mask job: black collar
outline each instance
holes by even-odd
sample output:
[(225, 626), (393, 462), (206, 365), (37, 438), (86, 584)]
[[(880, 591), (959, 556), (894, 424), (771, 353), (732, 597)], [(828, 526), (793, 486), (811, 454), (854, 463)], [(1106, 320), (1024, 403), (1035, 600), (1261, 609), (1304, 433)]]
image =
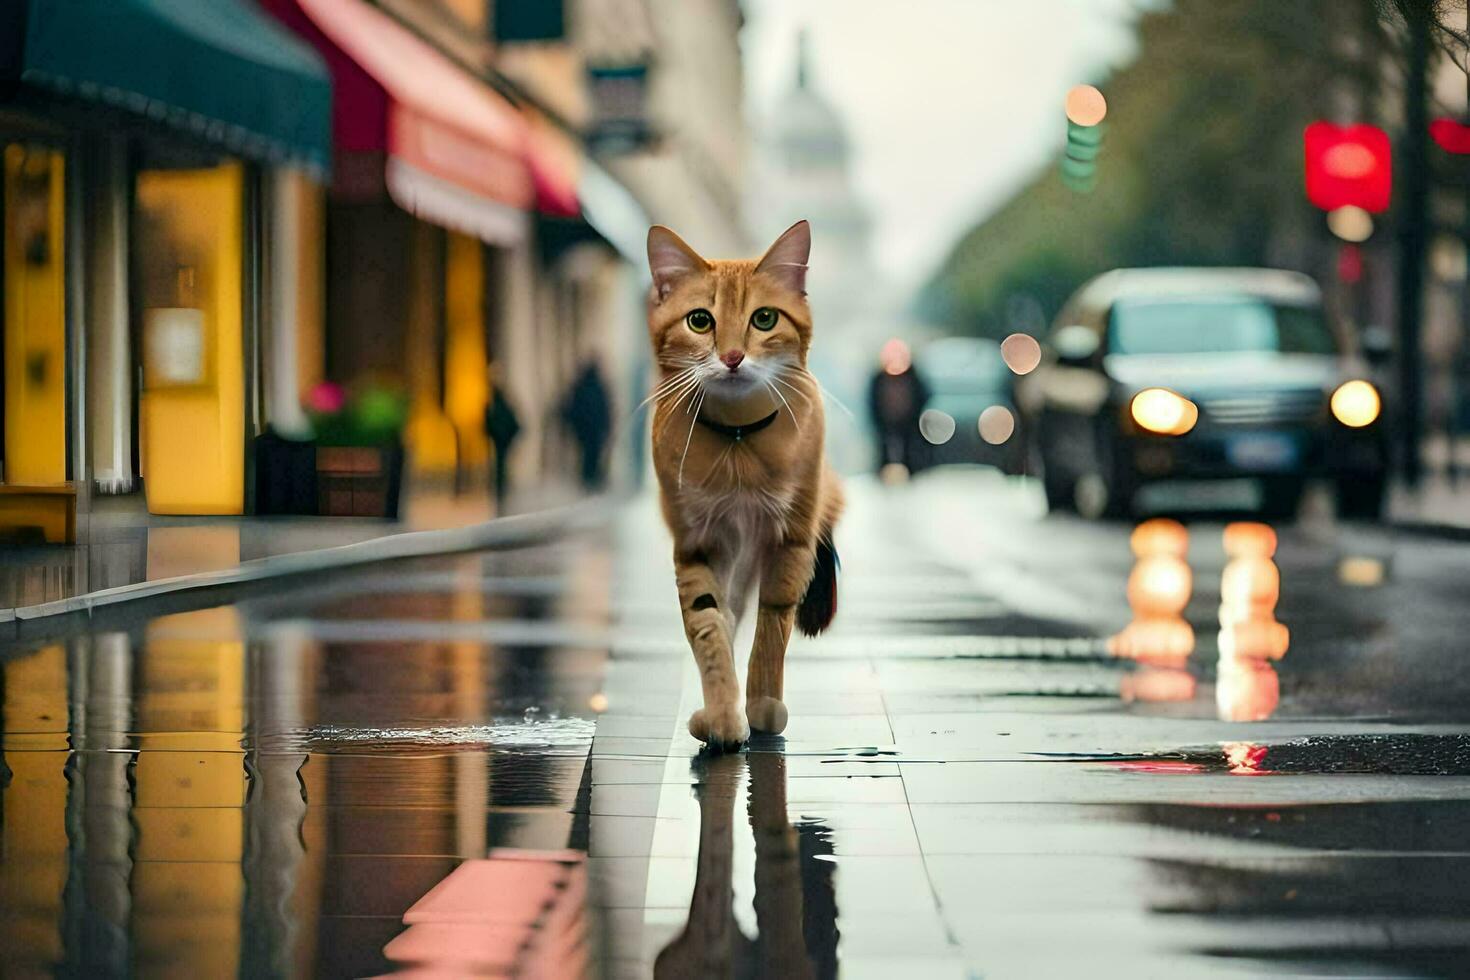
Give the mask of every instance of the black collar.
[(736, 442), (740, 442), (746, 437), (767, 428), (776, 420), (780, 410), (775, 410), (767, 416), (759, 420), (741, 425), (730, 425), (710, 420), (701, 416), (697, 418), (698, 423), (711, 430), (727, 436)]

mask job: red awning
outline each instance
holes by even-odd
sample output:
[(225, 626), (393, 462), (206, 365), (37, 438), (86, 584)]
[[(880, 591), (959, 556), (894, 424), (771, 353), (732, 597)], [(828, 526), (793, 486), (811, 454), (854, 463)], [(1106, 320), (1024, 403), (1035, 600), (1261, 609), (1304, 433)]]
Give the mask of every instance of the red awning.
[(581, 213), (577, 192), (578, 174), (580, 167), (580, 152), (571, 138), (560, 131), (544, 118), (532, 112), (528, 112), (528, 159), (534, 185), (537, 208), (541, 213), (557, 217), (579, 217)]
[(266, 5), (295, 26), (312, 28), (302, 32), (323, 51), (334, 78), (334, 127), (339, 144), (340, 178), (362, 164), (362, 154), (383, 155), (383, 185), (398, 205), (428, 221), (498, 243), (512, 243), (524, 237), (528, 211), (536, 204), (536, 190), (528, 160), (528, 133), (525, 119), (508, 101), (380, 10), (358, 0), (293, 0), (310, 24), (301, 26), (282, 0), (267, 0)]

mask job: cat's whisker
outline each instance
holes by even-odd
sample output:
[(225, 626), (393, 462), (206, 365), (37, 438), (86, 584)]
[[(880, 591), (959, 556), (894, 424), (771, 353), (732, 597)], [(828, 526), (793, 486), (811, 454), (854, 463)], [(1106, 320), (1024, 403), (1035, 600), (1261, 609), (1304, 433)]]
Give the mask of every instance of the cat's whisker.
[(659, 400), (672, 394), (693, 379), (697, 364), (691, 364), (690, 366), (659, 383), (648, 396), (629, 412), (630, 417), (652, 402)]
[(669, 412), (677, 410), (686, 398), (691, 398), (694, 393), (702, 390), (703, 380), (696, 375), (687, 380), (676, 392), (669, 395), (673, 400), (669, 404)]
[[(700, 404), (702, 405), (704, 391), (703, 384), (703, 378), (696, 379), (697, 380), (701, 395), (700, 400)], [(692, 398), (689, 404), (685, 409), (686, 413), (689, 413), (694, 407), (694, 401)], [(693, 413), (697, 416), (697, 411)]]
[[(677, 485), (678, 489), (682, 490), (682, 481), (684, 465), (692, 439), (692, 434), (698, 422), (698, 409), (696, 408), (692, 417), (689, 430), (678, 470)], [(698, 400), (698, 405), (702, 407), (702, 403), (704, 399), (704, 393), (701, 389)], [(694, 405), (693, 400), (690, 405)]]
[(697, 379), (692, 379), (675, 392), (671, 392), (667, 397), (672, 400), (669, 403), (669, 411), (677, 410), (681, 404), (687, 398), (700, 389), (701, 385)]
[(763, 382), (769, 390), (777, 396), (786, 408), (792, 419), (798, 433), (802, 430), (796, 414), (792, 409), (788, 401), (778, 388), (768, 380)]
[(811, 398), (804, 392), (789, 381), (783, 379), (781, 375), (777, 374), (772, 376), (771, 381), (784, 386), (794, 395), (802, 399), (805, 405), (811, 406)]
[(789, 368), (782, 372), (785, 377), (795, 376), (808, 378), (812, 381), (820, 395), (839, 408), (851, 418), (855, 419), (856, 417), (852, 410), (839, 398), (829, 390), (813, 375), (808, 372), (802, 372)]

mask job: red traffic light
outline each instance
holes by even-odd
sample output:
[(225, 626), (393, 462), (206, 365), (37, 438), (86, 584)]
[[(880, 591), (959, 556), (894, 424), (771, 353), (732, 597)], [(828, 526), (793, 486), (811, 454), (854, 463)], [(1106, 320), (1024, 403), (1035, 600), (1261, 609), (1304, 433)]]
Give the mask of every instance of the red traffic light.
[(1450, 118), (1441, 117), (1434, 120), (1429, 124), (1429, 133), (1436, 144), (1442, 149), (1450, 154), (1463, 155), (1470, 154), (1470, 127)]
[(1364, 123), (1343, 127), (1319, 120), (1308, 126), (1304, 134), (1306, 194), (1313, 205), (1328, 211), (1354, 205), (1370, 212), (1383, 212), (1388, 208), (1391, 194), (1391, 151), (1388, 136), (1379, 128)]

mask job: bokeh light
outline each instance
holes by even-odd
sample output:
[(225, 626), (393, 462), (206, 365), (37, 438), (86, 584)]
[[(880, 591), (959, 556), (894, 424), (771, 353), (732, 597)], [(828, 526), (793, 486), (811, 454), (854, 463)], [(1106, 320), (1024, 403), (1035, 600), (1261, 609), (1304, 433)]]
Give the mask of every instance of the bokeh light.
[(1102, 93), (1095, 86), (1083, 84), (1072, 87), (1067, 94), (1065, 104), (1066, 117), (1076, 125), (1087, 127), (1095, 126), (1103, 120), (1107, 113), (1107, 103)]
[(1168, 518), (1154, 518), (1141, 522), (1130, 535), (1130, 547), (1136, 558), (1161, 555), (1183, 558), (1188, 550), (1189, 537), (1187, 529), (1181, 522)]
[(1223, 544), (1226, 555), (1233, 558), (1249, 556), (1265, 558), (1269, 558), (1274, 555), (1277, 545), (1277, 535), (1273, 528), (1261, 522), (1241, 521), (1227, 524), (1223, 532)]
[(883, 370), (890, 375), (899, 375), (909, 370), (912, 362), (912, 355), (908, 344), (900, 338), (892, 338), (883, 345), (880, 352), (880, 360)]
[(1236, 613), (1235, 619), (1248, 618), (1248, 614), (1257, 610), (1272, 611), (1280, 596), (1280, 575), (1277, 566), (1268, 557), (1248, 556), (1235, 559), (1227, 564), (1222, 575), (1221, 588), (1221, 603)]
[(1338, 580), (1346, 585), (1362, 588), (1370, 588), (1382, 585), (1386, 578), (1386, 570), (1384, 562), (1376, 558), (1365, 556), (1348, 556), (1341, 559), (1337, 567)]
[(1276, 709), (1280, 698), (1279, 674), (1268, 662), (1222, 658), (1218, 666), (1216, 684), (1216, 704), (1218, 717), (1223, 721), (1238, 722), (1262, 721), (1270, 717)]
[(986, 408), (979, 417), (978, 428), (981, 438), (990, 445), (1001, 445), (1010, 439), (1015, 429), (1015, 420), (1011, 410), (999, 405)]
[(1133, 612), (1148, 615), (1178, 615), (1187, 604), (1192, 588), (1192, 576), (1189, 566), (1180, 558), (1164, 555), (1155, 555), (1138, 560), (1128, 582), (1128, 599)]
[(1330, 403), (1332, 413), (1337, 420), (1348, 427), (1359, 428), (1369, 425), (1377, 419), (1381, 411), (1381, 400), (1377, 391), (1371, 383), (1363, 380), (1353, 380), (1345, 383), (1334, 391)]
[(1180, 669), (1195, 648), (1195, 630), (1182, 615), (1192, 592), (1192, 573), (1184, 558), (1188, 548), (1188, 531), (1179, 521), (1159, 517), (1139, 523), (1130, 537), (1130, 546), (1137, 559), (1127, 582), (1127, 597), (1133, 619), (1107, 642), (1109, 653), (1170, 670), (1160, 675), (1139, 675), (1124, 683), (1123, 698), (1152, 701), (1188, 699), (1194, 695), (1193, 678)]
[(1038, 367), (1041, 357), (1041, 351), (1038, 342), (1030, 335), (1023, 333), (1013, 333), (1002, 342), (1001, 351), (1004, 362), (1011, 371), (1018, 375), (1026, 375)]
[(1146, 388), (1136, 394), (1130, 405), (1131, 417), (1141, 428), (1154, 433), (1168, 435), (1183, 435), (1193, 428), (1198, 418), (1198, 408), (1190, 400), (1172, 391), (1162, 388)]
[(1358, 243), (1366, 241), (1373, 233), (1374, 223), (1370, 214), (1363, 208), (1349, 205), (1330, 211), (1327, 215), (1328, 228), (1335, 236), (1347, 242)]
[(956, 427), (956, 420), (948, 413), (935, 409), (926, 409), (921, 415), (919, 421), (920, 434), (930, 443), (936, 445), (942, 445), (946, 443), (953, 437)]
[(1194, 698), (1197, 685), (1195, 678), (1187, 670), (1176, 667), (1161, 667), (1145, 666), (1132, 673), (1126, 674), (1120, 679), (1120, 697), (1126, 702), (1136, 701), (1162, 703), (1169, 702), (1187, 702)]

